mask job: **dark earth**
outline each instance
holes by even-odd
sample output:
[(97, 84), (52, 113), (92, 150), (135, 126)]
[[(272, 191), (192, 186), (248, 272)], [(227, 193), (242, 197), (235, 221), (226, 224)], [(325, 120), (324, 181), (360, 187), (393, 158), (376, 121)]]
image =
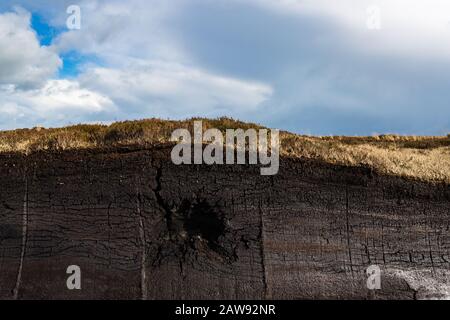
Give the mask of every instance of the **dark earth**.
[[(380, 175), (369, 168), (337, 166), (306, 159), (281, 159), (279, 175), (262, 177), (258, 166), (234, 165), (172, 165), (169, 146), (145, 148), (133, 147), (89, 151), (39, 152), (30, 155), (0, 154), (0, 299), (425, 299), (450, 297), (450, 185), (443, 183), (427, 183), (399, 177)], [(68, 290), (66, 268), (77, 264), (81, 269), (81, 290)], [(371, 265), (379, 265), (381, 272), (381, 290), (368, 290), (366, 270)]]

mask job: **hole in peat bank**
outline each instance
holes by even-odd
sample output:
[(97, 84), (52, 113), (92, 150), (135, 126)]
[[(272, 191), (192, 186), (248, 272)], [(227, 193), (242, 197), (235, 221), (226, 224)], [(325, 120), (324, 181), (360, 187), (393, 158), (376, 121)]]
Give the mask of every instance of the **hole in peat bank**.
[(208, 246), (215, 250), (218, 246), (219, 237), (225, 233), (225, 223), (218, 211), (213, 208), (210, 204), (203, 200), (191, 204), (186, 200), (182, 206), (183, 210), (182, 214), (184, 217), (184, 228), (190, 238), (199, 236), (208, 242)]

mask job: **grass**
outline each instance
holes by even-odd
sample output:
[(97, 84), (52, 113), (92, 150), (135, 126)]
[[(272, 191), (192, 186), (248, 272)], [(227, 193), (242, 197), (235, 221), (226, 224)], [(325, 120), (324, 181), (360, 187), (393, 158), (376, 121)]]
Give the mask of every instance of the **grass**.
[[(282, 131), (280, 135), (282, 156), (316, 159), (335, 164), (353, 166), (363, 165), (372, 167), (380, 173), (409, 177), (427, 181), (442, 182), (450, 183), (450, 135), (439, 137), (428, 137), (385, 135), (366, 137), (317, 137), (298, 135)], [(28, 154), (41, 150), (55, 151), (136, 145), (148, 146), (168, 142), (173, 131), (179, 128), (185, 128), (192, 131), (193, 120), (203, 120), (204, 129), (215, 128), (224, 131), (228, 129), (236, 129), (263, 128), (256, 124), (240, 122), (229, 118), (207, 119), (196, 118), (182, 121), (170, 121), (155, 119), (119, 122), (108, 125), (77, 125), (63, 128), (47, 129), (43, 128), (25, 129), (0, 132), (0, 153), (17, 152)]]

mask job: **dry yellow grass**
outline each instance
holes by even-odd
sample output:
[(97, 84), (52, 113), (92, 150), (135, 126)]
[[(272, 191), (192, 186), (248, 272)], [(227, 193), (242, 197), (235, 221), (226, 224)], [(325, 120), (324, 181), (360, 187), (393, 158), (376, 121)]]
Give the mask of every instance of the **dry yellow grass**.
[[(334, 164), (353, 166), (369, 166), (382, 173), (408, 177), (429, 181), (450, 183), (450, 136), (444, 137), (412, 137), (389, 135), (366, 137), (314, 137), (297, 135), (283, 131), (280, 135), (281, 143), (281, 156), (317, 159)], [(17, 152), (28, 154), (37, 151), (44, 150), (53, 151), (86, 148), (95, 148), (131, 145), (139, 145), (146, 146), (169, 141), (172, 132), (178, 128), (186, 128), (192, 130), (193, 119), (182, 121), (170, 121), (155, 119), (119, 122), (111, 125), (78, 125), (69, 127), (52, 129), (36, 128), (0, 132), (0, 153)], [(246, 123), (227, 118), (202, 119), (205, 128), (217, 128), (223, 131), (228, 128), (262, 128), (256, 124)]]
[(450, 137), (408, 137), (400, 136), (339, 138), (323, 137), (324, 138), (298, 136), (288, 133), (284, 133), (281, 138), (282, 144), (282, 154), (294, 157), (301, 157), (319, 159), (329, 163), (350, 166), (369, 166), (381, 173), (409, 177), (427, 181), (442, 182), (450, 183)]

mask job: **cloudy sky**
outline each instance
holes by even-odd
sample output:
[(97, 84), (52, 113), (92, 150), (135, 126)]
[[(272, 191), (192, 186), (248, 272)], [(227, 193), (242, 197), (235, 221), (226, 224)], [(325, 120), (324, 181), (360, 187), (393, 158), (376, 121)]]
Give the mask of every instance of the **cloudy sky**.
[[(87, 1), (35, 0), (1, 0), (0, 5), (0, 129), (99, 122), (156, 117), (177, 119), (195, 116), (213, 117), (225, 115), (299, 133), (320, 134), (370, 135), (376, 133), (425, 134), (442, 135), (450, 132), (450, 2), (446, 0), (246, 0), (91, 0)], [(77, 4), (81, 9), (81, 29), (71, 30), (67, 26), (67, 7)]]

